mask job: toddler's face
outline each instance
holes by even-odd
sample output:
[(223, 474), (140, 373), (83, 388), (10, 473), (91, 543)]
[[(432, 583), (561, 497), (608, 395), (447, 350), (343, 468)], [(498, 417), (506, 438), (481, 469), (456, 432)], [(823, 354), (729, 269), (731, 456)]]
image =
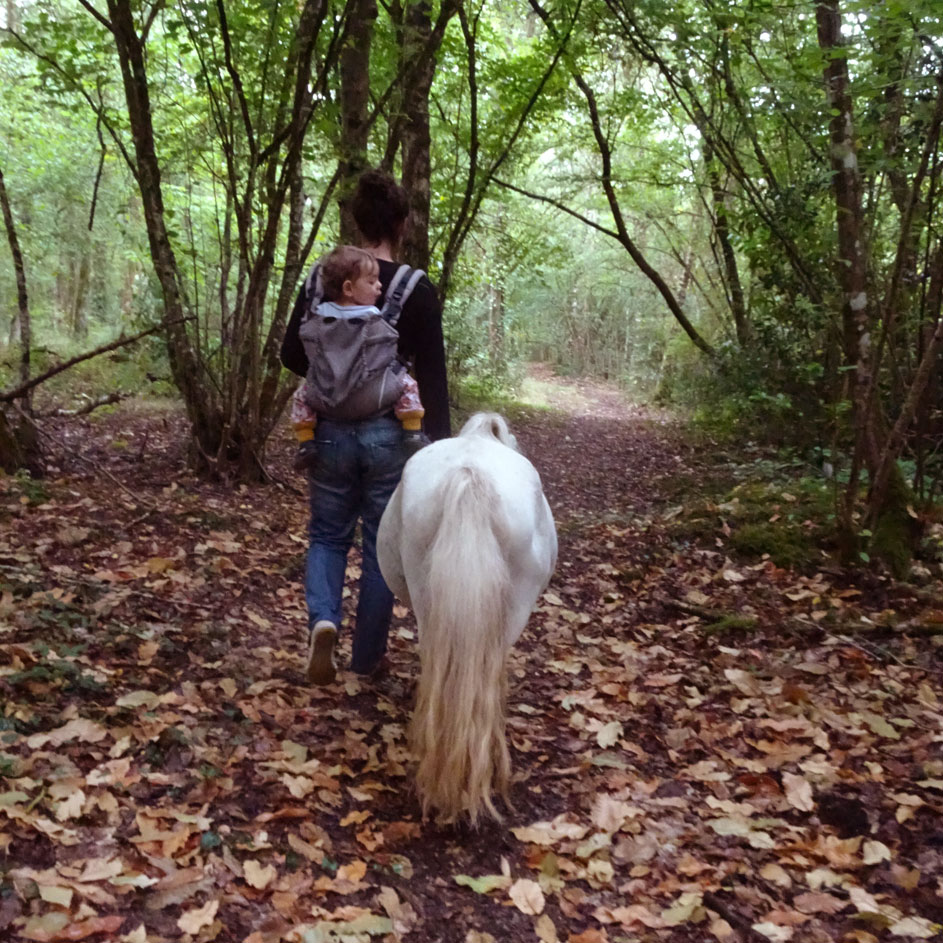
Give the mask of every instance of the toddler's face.
[[(345, 290), (351, 303), (361, 305), (374, 305), (382, 292), (378, 269), (370, 271), (361, 272), (355, 280), (349, 280), (345, 284)], [(350, 286), (348, 292), (346, 286)]]

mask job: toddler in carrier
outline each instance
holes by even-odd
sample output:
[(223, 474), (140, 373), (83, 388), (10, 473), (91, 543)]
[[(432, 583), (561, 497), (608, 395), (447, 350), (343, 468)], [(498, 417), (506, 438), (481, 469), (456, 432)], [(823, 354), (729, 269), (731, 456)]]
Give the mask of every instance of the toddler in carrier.
[[(382, 291), (377, 261), (367, 251), (351, 246), (340, 246), (331, 252), (319, 263), (322, 292), (320, 302), (316, 304), (314, 315), (327, 321), (364, 319), (383, 314), (375, 305)], [(319, 414), (311, 406), (310, 379), (305, 379), (292, 396), (290, 418), (299, 446), (294, 462), (295, 470), (309, 470), (316, 458), (315, 430)], [(393, 412), (406, 431), (405, 443), (408, 454), (412, 454), (426, 443), (420, 430), (424, 412), (416, 381), (407, 372), (401, 375), (402, 391), (393, 405)], [(391, 283), (390, 295), (396, 287)], [(390, 325), (395, 328), (395, 318)]]

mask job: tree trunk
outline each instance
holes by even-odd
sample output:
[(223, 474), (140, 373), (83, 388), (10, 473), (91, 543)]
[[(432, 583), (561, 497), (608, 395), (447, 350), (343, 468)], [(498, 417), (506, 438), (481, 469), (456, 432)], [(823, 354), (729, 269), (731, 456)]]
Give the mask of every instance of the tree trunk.
[(853, 514), (858, 485), (858, 476), (862, 461), (872, 471), (876, 468), (879, 452), (871, 402), (871, 325), (861, 193), (861, 180), (857, 156), (847, 62), (841, 30), (841, 16), (837, 0), (822, 0), (816, 7), (818, 43), (825, 57), (824, 80), (827, 103), (831, 117), (829, 125), (832, 180), (835, 201), (838, 250), (836, 277), (842, 296), (843, 345), (845, 364), (855, 369), (852, 397), (852, 415), (855, 434), (855, 454), (842, 517), (843, 545), (847, 554), (855, 544)]
[[(41, 453), (36, 429), (32, 416), (32, 395), (27, 391), (20, 399), (19, 415), (13, 416), (13, 410), (0, 409), (0, 468), (11, 473), (20, 468), (26, 468), (37, 475), (42, 473)], [(17, 319), (20, 343), (20, 357), (19, 372), (20, 386), (30, 381), (31, 342), (31, 325), (25, 267), (2, 171), (0, 169), (0, 205), (13, 261), (17, 291), (18, 312)]]
[[(20, 383), (26, 383), (30, 378), (31, 342), (31, 321), (29, 309), (25, 265), (18, 238), (2, 170), (0, 170), (0, 204), (13, 262), (17, 292), (18, 313), (17, 318), (20, 347), (20, 364), (19, 375)], [(31, 413), (31, 397), (28, 393), (23, 400), (23, 405), (27, 413)]]
[[(721, 183), (712, 143), (709, 136), (704, 136), (703, 159), (708, 172), (713, 205), (712, 221), (723, 263), (722, 276), (734, 322), (737, 339), (741, 350), (750, 347), (752, 332), (747, 316), (743, 289), (739, 274), (738, 266), (730, 235), (725, 191)], [(706, 129), (702, 129), (703, 136)]]
[(6, 27), (12, 31), (19, 31), (20, 27), (20, 14), (17, 0), (6, 0), (5, 8), (6, 10)]
[(169, 361), (174, 381), (181, 393), (190, 419), (195, 429), (206, 428), (211, 415), (219, 410), (214, 395), (200, 380), (201, 371), (184, 322), (188, 313), (181, 290), (178, 266), (166, 227), (159, 162), (157, 158), (143, 42), (136, 30), (130, 0), (108, 0), (111, 27), (119, 59), (136, 160), (134, 169), (142, 200), (142, 207), (153, 265), (163, 296), (163, 322), (167, 325), (166, 336)]
[(340, 217), (340, 241), (347, 244), (360, 243), (361, 237), (348, 205), (358, 177), (367, 167), (367, 144), (369, 128), (367, 111), (370, 91), (370, 62), (373, 28), (378, 15), (377, 0), (356, 0), (350, 13), (347, 38), (340, 56), (340, 95), (341, 121), (339, 205)]
[(69, 329), (73, 337), (85, 337), (87, 333), (87, 320), (85, 314), (85, 305), (89, 281), (90, 269), (90, 262), (88, 248), (83, 246), (74, 280), (69, 315)]
[(14, 411), (0, 407), (0, 470), (12, 474), (21, 469), (25, 469), (35, 477), (41, 477), (44, 473), (40, 445), (34, 420), (24, 415), (16, 416)]
[(868, 506), (873, 552), (899, 576), (905, 575), (914, 547), (914, 530), (907, 509), (911, 494), (897, 463), (898, 452), (893, 457), (876, 394), (874, 373), (879, 365), (873, 362), (871, 344), (873, 300), (869, 298), (865, 225), (863, 220), (861, 176), (858, 163), (848, 69), (841, 31), (841, 17), (838, 0), (823, 0), (815, 7), (819, 45), (826, 58), (824, 73), (827, 103), (830, 111), (830, 152), (837, 219), (838, 251), (837, 281), (843, 294), (842, 323), (846, 366), (854, 366), (852, 414), (855, 436), (855, 451), (840, 524), (840, 540), (844, 554), (851, 557), (857, 544), (854, 517), (860, 467), (864, 463), (870, 475)]
[(931, 268), (931, 279), (929, 291), (929, 310), (935, 319), (935, 327), (929, 338), (897, 419), (886, 440), (872, 481), (869, 498), (870, 521), (875, 537), (875, 544), (883, 550), (886, 560), (899, 578), (905, 576), (919, 531), (912, 518), (906, 511), (911, 495), (903, 480), (898, 462), (909, 430), (925, 392), (935, 373), (939, 353), (943, 345), (943, 318), (941, 314), (941, 301), (943, 297), (943, 241), (937, 245)]
[[(126, 155), (139, 187), (153, 267), (163, 295), (163, 319), (172, 374), (184, 400), (191, 426), (191, 460), (197, 469), (216, 476), (255, 480), (266, 477), (263, 463), (265, 441), (286, 399), (278, 389), (281, 372), (278, 351), (297, 274), (297, 260), (285, 266), (274, 312), (268, 302), (289, 190), (296, 200), (289, 212), (289, 228), (300, 226), (303, 216), (298, 207), (303, 137), (315, 107), (325, 98), (324, 81), (334, 64), (338, 46), (333, 43), (316, 79), (311, 74), (327, 7), (323, 0), (306, 0), (298, 5), (298, 18), (272, 100), (267, 122), (255, 117), (245, 94), (223, 0), (216, 2), (214, 17), (220, 45), (208, 44), (200, 77), (215, 90), (216, 100), (230, 106), (216, 113), (219, 145), (225, 161), (226, 219), (222, 228), (223, 292), (229, 281), (229, 208), (236, 224), (232, 235), (238, 247), (233, 305), (226, 295), (220, 305), (227, 340), (212, 363), (202, 354), (199, 328), (185, 325), (191, 310), (185, 295), (183, 278), (168, 231), (161, 190), (161, 169), (155, 146), (146, 63), (145, 41), (150, 21), (138, 31), (130, 0), (108, 0), (109, 20), (97, 17), (111, 31), (119, 58), (133, 143), (133, 157)], [(291, 232), (288, 242), (297, 255), (298, 233)], [(344, 22), (338, 19), (332, 26), (339, 32)], [(259, 139), (264, 130), (272, 140)]]
[(407, 7), (404, 25), (403, 48), (405, 60), (415, 63), (411, 76), (411, 81), (405, 90), (404, 99), (405, 124), (402, 141), (402, 183), (410, 198), (410, 216), (403, 244), (403, 256), (409, 264), (427, 270), (429, 265), (429, 231), (431, 158), (431, 140), (429, 118), (429, 99), (435, 68), (435, 55), (424, 54), (432, 32), (431, 7), (429, 0), (415, 0)]
[[(861, 179), (858, 164), (847, 64), (841, 32), (841, 17), (837, 0), (823, 0), (816, 7), (819, 45), (826, 57), (824, 75), (827, 103), (831, 113), (830, 128), (832, 180), (835, 199), (838, 243), (837, 278), (843, 297), (842, 314), (845, 361), (856, 368), (854, 401), (856, 427), (870, 435), (868, 417), (867, 394), (870, 387), (870, 316), (861, 193)], [(866, 454), (869, 460), (875, 456), (874, 444), (869, 442)]]

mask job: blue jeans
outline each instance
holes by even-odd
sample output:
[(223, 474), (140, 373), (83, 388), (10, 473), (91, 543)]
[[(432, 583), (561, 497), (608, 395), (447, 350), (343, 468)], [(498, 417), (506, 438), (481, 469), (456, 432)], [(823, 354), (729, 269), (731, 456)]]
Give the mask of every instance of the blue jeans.
[(362, 521), (362, 565), (352, 650), (352, 671), (369, 674), (385, 654), (394, 598), (380, 572), (376, 555), (376, 537), (380, 518), (402, 474), (405, 457), (401, 424), (390, 416), (354, 422), (319, 421), (316, 429), (317, 459), (309, 478), (311, 513), (305, 587), (310, 629), (319, 620), (328, 620), (340, 628), (346, 563), (358, 518)]

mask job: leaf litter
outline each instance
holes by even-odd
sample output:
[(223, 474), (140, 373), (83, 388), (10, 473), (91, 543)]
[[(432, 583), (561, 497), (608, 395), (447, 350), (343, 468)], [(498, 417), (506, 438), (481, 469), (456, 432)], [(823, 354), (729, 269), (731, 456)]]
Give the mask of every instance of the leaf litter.
[[(345, 674), (331, 689), (310, 688), (302, 680), (305, 497), (293, 477), (263, 488), (235, 488), (198, 481), (182, 470), (183, 422), (131, 411), (65, 425), (61, 437), (85, 455), (41, 483), (0, 479), (0, 863), (0, 936), (12, 940), (235, 941), (616, 941), (931, 939), (943, 924), (943, 774), (939, 647), (934, 634), (907, 631), (927, 609), (924, 599), (873, 575), (856, 579), (832, 568), (798, 572), (732, 554), (722, 516), (709, 540), (681, 539), (670, 525), (685, 517), (686, 489), (726, 473), (661, 417), (627, 405), (610, 389), (557, 381), (569, 410), (520, 410), (509, 418), (542, 474), (561, 535), (560, 567), (510, 662), (509, 740), (514, 758), (513, 806), (503, 821), (472, 830), (420, 821), (405, 737), (417, 664), (412, 616), (396, 606), (389, 679), (370, 687)], [(140, 504), (89, 469), (97, 462), (141, 497)], [(705, 631), (717, 611), (750, 617), (721, 631)], [(116, 436), (133, 445), (116, 453), (108, 444)]]

